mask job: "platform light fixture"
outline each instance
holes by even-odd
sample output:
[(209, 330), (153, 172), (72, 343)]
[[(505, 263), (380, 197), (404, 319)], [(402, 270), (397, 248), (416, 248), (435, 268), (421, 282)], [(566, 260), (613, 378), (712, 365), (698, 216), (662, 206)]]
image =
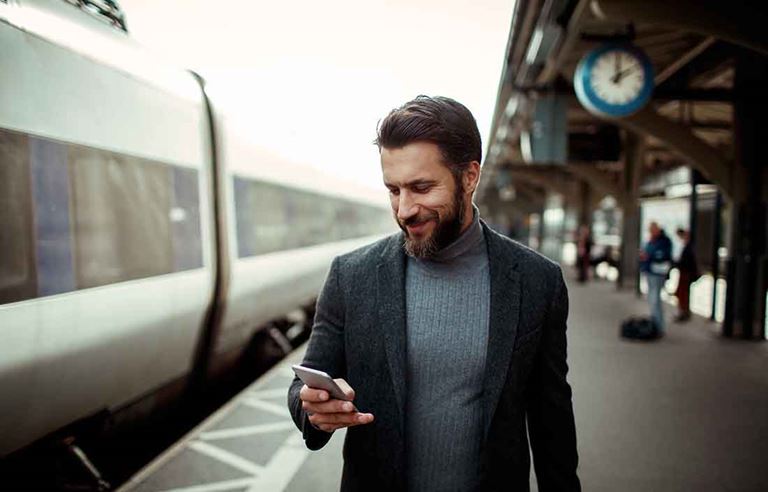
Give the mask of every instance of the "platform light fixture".
[(505, 141), (509, 133), (509, 125), (507, 124), (502, 124), (504, 125), (500, 125), (497, 131), (496, 137), (497, 141)]
[(664, 193), (667, 198), (677, 198), (690, 196), (692, 192), (692, 187), (690, 183), (683, 183), (681, 184), (676, 184), (670, 185), (665, 188)]
[(562, 29), (557, 24), (546, 24), (535, 29), (530, 41), (526, 55), (526, 63), (529, 65), (543, 65), (549, 53), (561, 35)]
[(505, 115), (510, 119), (515, 116), (519, 108), (520, 104), (520, 97), (516, 95), (512, 95), (509, 99), (505, 108)]

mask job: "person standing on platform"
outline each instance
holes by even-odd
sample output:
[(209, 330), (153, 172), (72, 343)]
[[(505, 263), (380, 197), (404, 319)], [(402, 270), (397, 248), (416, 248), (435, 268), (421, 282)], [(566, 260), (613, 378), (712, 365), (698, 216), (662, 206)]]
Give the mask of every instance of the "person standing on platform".
[(387, 188), (395, 220), (403, 231), (334, 260), (317, 303), (316, 316), (302, 365), (328, 372), (345, 391), (350, 401), (331, 399), (327, 391), (310, 388), (295, 378), (288, 392), (288, 407), (310, 450), (325, 446), (334, 431), (346, 427), (342, 491), (464, 491), (529, 490), (530, 443), (539, 491), (580, 491), (571, 389), (567, 381), (566, 338), (568, 295), (560, 267), (537, 253), (489, 229), (471, 200), (480, 178), (481, 141), (475, 120), (467, 108), (450, 98), (421, 96), (390, 112), (378, 126), (377, 137), (384, 183)]
[(589, 226), (585, 224), (579, 225), (577, 243), (577, 268), (578, 274), (577, 279), (581, 284), (588, 280), (591, 263), (591, 251), (593, 243)]
[(665, 329), (665, 324), (661, 294), (663, 288), (671, 267), (671, 240), (657, 222), (651, 222), (649, 226), (650, 238), (640, 253), (640, 270), (645, 274), (648, 287), (648, 298), (652, 320), (654, 321), (659, 336), (663, 336)]
[(675, 265), (679, 273), (678, 285), (675, 294), (678, 300), (678, 312), (674, 320), (677, 322), (683, 322), (689, 320), (691, 316), (689, 301), (690, 287), (692, 283), (698, 279), (700, 275), (692, 243), (691, 243), (689, 231), (678, 228), (675, 233), (683, 243), (684, 247), (678, 260)]

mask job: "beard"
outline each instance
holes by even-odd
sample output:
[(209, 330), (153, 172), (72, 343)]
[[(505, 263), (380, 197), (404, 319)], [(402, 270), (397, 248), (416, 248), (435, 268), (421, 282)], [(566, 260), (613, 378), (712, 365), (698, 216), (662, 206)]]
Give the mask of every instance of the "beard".
[[(431, 259), (442, 249), (449, 245), (459, 237), (466, 208), (463, 197), (461, 184), (457, 183), (452, 202), (442, 218), (436, 210), (429, 209), (402, 222), (395, 217), (398, 224), (405, 234), (404, 248), (407, 254), (412, 257), (422, 259)], [(426, 236), (419, 238), (410, 235), (406, 226), (411, 226), (425, 222), (433, 219), (436, 223), (432, 232)]]

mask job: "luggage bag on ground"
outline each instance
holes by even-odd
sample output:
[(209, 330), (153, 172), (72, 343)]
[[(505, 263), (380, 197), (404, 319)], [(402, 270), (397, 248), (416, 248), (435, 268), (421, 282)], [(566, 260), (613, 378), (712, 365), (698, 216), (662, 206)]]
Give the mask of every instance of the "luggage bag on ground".
[(631, 317), (622, 322), (620, 333), (621, 337), (630, 339), (647, 340), (653, 339), (658, 337), (658, 330), (652, 319), (645, 317)]

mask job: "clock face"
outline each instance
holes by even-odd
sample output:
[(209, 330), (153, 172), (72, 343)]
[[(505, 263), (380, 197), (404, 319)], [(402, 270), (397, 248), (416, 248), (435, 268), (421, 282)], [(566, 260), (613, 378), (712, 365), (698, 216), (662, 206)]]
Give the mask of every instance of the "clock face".
[(590, 78), (590, 82), (593, 90), (600, 98), (609, 103), (619, 105), (635, 100), (642, 90), (645, 79), (644, 69), (638, 58), (625, 51), (613, 50), (604, 53), (598, 57), (592, 67)]
[(577, 97), (588, 110), (601, 116), (614, 117), (626, 116), (638, 110), (649, 100), (653, 87), (653, 70), (651, 64), (642, 52), (630, 46), (615, 46), (607, 45), (588, 53), (579, 64), (574, 82)]

